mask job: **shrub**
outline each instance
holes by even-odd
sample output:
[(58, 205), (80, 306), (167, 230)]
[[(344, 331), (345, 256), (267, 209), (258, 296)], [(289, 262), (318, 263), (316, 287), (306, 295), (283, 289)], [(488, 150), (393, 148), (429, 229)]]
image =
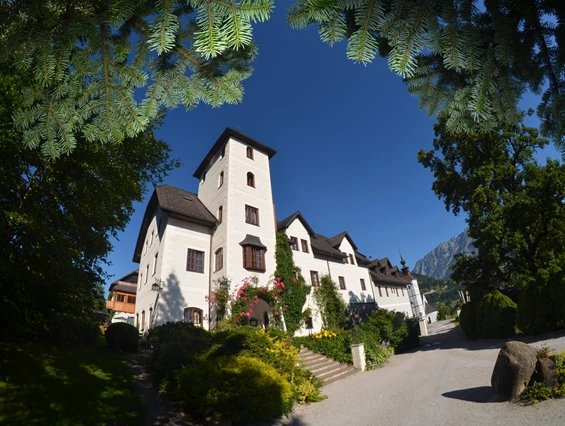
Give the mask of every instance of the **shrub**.
[(477, 339), (479, 336), (476, 320), (476, 308), (477, 304), (473, 301), (470, 301), (462, 306), (460, 314), (460, 325), (466, 335), (468, 339)]
[(299, 344), (302, 344), (314, 352), (321, 354), (341, 363), (352, 363), (352, 356), (350, 347), (353, 340), (351, 331), (332, 331), (326, 330), (308, 337), (299, 337), (294, 340)]
[(418, 346), (419, 342), (419, 328), (418, 321), (414, 318), (404, 318), (399, 327), (393, 330), (390, 340), (390, 344), (394, 349), (396, 353), (401, 353), (414, 348)]
[(515, 331), (517, 312), (517, 305), (509, 298), (496, 290), (479, 300), (470, 302), (463, 305), (460, 316), (460, 324), (467, 337), (472, 339), (481, 338), (501, 338), (515, 336)]
[(476, 321), (479, 337), (486, 338), (497, 338), (510, 337), (515, 335), (515, 327), (517, 311), (517, 305), (509, 298), (496, 290), (490, 293), (478, 302)]
[(137, 351), (139, 340), (139, 333), (136, 327), (126, 323), (113, 323), (106, 329), (105, 338), (106, 344), (115, 350), (122, 350), (128, 352), (133, 352)]
[(185, 367), (179, 372), (177, 389), (175, 394), (177, 402), (190, 412), (204, 416), (210, 416), (218, 420), (223, 419), (230, 419), (235, 422), (246, 422), (267, 421), (271, 419), (288, 413), (292, 406), (292, 394), (290, 385), (273, 367), (257, 359), (244, 356), (219, 357), (201, 361), (194, 365)]
[(195, 326), (192, 323), (180, 322), (169, 322), (150, 329), (146, 338), (147, 342), (153, 349), (158, 350), (165, 344), (173, 342), (184, 342), (196, 337), (204, 339), (209, 338), (210, 333), (201, 327)]
[(537, 334), (555, 329), (563, 326), (565, 321), (565, 283), (562, 270), (555, 273), (550, 277), (541, 274), (535, 279), (530, 280), (522, 286), (518, 303), (518, 319), (517, 321), (519, 329), (528, 334)]

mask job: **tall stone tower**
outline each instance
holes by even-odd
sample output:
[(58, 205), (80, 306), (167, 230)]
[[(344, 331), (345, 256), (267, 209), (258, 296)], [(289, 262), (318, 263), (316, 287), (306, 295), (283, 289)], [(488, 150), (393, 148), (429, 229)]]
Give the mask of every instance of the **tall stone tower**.
[(276, 269), (275, 258), (275, 217), (272, 194), (270, 168), (269, 161), (276, 151), (235, 130), (227, 128), (216, 142), (193, 175), (200, 180), (198, 197), (220, 222), (213, 234), (211, 241), (211, 283), (225, 277), (231, 279), (236, 286), (246, 277), (257, 277), (258, 285), (266, 285)]

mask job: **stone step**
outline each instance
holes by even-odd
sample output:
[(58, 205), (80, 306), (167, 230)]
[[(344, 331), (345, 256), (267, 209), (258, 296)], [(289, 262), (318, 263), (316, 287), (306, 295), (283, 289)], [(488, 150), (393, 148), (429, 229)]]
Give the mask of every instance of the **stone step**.
[(316, 377), (322, 381), (324, 385), (343, 379), (357, 372), (351, 365), (343, 364), (337, 362), (320, 354), (318, 354), (304, 347), (301, 347), (299, 357), (304, 367), (312, 373)]
[(334, 362), (336, 362), (325, 357), (321, 356), (322, 357), (318, 358), (305, 362), (303, 361), (304, 366), (311, 370), (312, 368), (316, 368), (318, 366), (322, 364), (326, 364), (329, 361)]
[(351, 368), (344, 370), (343, 369), (340, 373), (330, 377), (324, 379), (324, 385), (327, 385), (336, 381), (341, 380), (354, 374), (358, 374), (356, 373), (360, 372), (352, 367)]

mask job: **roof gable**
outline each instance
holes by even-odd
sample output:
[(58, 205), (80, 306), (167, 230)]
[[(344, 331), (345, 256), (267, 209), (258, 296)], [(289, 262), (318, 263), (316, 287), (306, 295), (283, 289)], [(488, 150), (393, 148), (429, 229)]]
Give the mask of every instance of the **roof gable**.
[(168, 212), (170, 216), (183, 221), (195, 223), (212, 228), (216, 226), (217, 222), (216, 218), (199, 199), (196, 194), (168, 185), (162, 185), (156, 187), (147, 205), (142, 222), (134, 252), (133, 261), (139, 263), (147, 230), (156, 211), (159, 207), (164, 211)]
[(300, 220), (300, 221), (311, 237), (315, 233), (299, 211), (297, 211), (281, 221), (277, 223), (277, 231), (283, 231), (287, 229), (296, 219)]
[(336, 248), (340, 246), (344, 238), (348, 238), (347, 239), (351, 245), (354, 250), (357, 251), (358, 249), (356, 245), (353, 241), (346, 230), (343, 232), (335, 236), (330, 239), (330, 242), (334, 248)]
[(194, 173), (193, 176), (199, 179), (202, 174), (215, 155), (230, 138), (232, 138), (250, 146), (266, 154), (270, 160), (276, 153), (277, 151), (265, 145), (234, 129), (227, 127), (202, 161)]

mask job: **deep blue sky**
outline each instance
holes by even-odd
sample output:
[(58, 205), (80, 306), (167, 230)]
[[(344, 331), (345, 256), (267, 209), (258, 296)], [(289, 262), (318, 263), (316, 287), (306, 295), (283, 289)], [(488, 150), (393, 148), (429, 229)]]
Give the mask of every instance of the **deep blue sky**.
[[(198, 182), (192, 175), (203, 158), (226, 127), (232, 127), (278, 151), (271, 161), (273, 192), (278, 221), (299, 209), (315, 231), (330, 237), (347, 230), (362, 253), (373, 258), (389, 257), (394, 264), (399, 264), (399, 249), (410, 266), (439, 244), (465, 230), (464, 218), (448, 213), (432, 191), (433, 175), (416, 161), (418, 149), (432, 149), (434, 119), (418, 108), (416, 98), (410, 96), (400, 78), (388, 70), (386, 59), (378, 58), (366, 67), (348, 60), (345, 55), (345, 42), (332, 47), (320, 41), (315, 27), (300, 31), (291, 30), (285, 22), (286, 9), (280, 5), (268, 22), (256, 25), (254, 33), (259, 49), (252, 77), (245, 82), (245, 94), (242, 104), (214, 108), (202, 105), (190, 111), (179, 108), (170, 112), (156, 135), (170, 144), (174, 153), (185, 165), (171, 174), (165, 183), (197, 193)], [(106, 269), (113, 277), (108, 283), (139, 267), (131, 261), (146, 202), (153, 192), (150, 187), (144, 203), (138, 204), (127, 228), (114, 243), (114, 250), (109, 259), (113, 264)]]

